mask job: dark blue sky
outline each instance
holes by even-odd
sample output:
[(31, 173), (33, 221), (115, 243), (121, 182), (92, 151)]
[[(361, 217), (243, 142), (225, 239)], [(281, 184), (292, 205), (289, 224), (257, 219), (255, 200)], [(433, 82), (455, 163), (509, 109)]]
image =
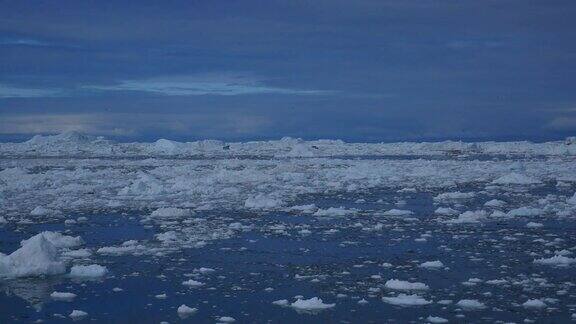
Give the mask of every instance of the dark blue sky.
[(423, 0), (161, 1), (0, 1), (0, 139), (18, 139), (33, 133), (53, 133), (70, 130), (137, 140), (162, 137), (182, 140), (204, 138), (237, 139), (277, 138), (283, 136), (310, 138), (340, 138), (353, 141), (380, 141), (434, 139), (553, 139), (576, 133), (576, 1), (477, 0)]

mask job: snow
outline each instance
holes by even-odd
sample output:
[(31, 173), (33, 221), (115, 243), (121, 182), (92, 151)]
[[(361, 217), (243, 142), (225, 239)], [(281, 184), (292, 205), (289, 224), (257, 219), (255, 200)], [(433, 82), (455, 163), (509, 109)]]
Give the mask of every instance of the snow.
[(508, 174), (500, 177), (492, 181), (493, 184), (504, 185), (526, 185), (539, 184), (542, 182), (539, 180), (526, 175), (513, 172), (513, 173)]
[(393, 290), (409, 291), (412, 290), (428, 290), (429, 288), (426, 284), (418, 282), (411, 282), (395, 279), (390, 279), (392, 280), (388, 280), (385, 284), (385, 288)]
[(0, 254), (0, 277), (20, 277), (61, 274), (66, 272), (66, 268), (65, 263), (61, 260), (59, 251), (57, 246), (52, 243), (49, 238), (59, 237), (62, 241), (55, 239), (53, 243), (58, 243), (62, 244), (67, 241), (68, 237), (60, 236), (52, 236), (53, 232), (43, 232), (21, 242), (21, 248), (8, 255)]
[(465, 310), (480, 310), (485, 308), (484, 304), (477, 300), (471, 299), (463, 299), (456, 303), (456, 306), (458, 306)]
[(386, 303), (398, 306), (422, 306), (431, 304), (432, 302), (421, 297), (415, 294), (410, 295), (404, 294), (399, 294), (398, 296), (392, 297), (382, 297), (382, 301)]
[(70, 272), (70, 276), (74, 278), (99, 278), (103, 277), (108, 273), (108, 269), (104, 266), (96, 264), (90, 265), (76, 265), (71, 268)]
[(297, 310), (306, 311), (316, 311), (328, 309), (332, 308), (336, 306), (336, 304), (332, 303), (334, 304), (323, 303), (323, 300), (317, 297), (313, 297), (309, 299), (298, 299), (289, 306)]

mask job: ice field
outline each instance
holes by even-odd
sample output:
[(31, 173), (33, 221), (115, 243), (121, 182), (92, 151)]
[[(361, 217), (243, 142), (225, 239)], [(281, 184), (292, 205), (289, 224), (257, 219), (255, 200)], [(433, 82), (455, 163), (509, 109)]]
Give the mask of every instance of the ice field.
[(479, 143), (454, 142), (366, 144), (324, 140), (309, 141), (287, 138), (276, 141), (232, 143), (205, 141), (182, 143), (162, 139), (152, 143), (121, 143), (71, 132), (53, 136), (36, 136), (24, 143), (0, 143), (0, 323), (25, 322), (55, 322), (158, 323), (162, 322), (235, 323), (562, 323), (576, 321), (576, 143), (485, 142)]

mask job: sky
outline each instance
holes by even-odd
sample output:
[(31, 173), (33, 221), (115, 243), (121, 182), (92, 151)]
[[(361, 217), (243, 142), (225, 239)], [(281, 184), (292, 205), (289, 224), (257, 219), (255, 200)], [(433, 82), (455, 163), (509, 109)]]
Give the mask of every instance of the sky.
[(20, 141), (34, 134), (53, 134), (71, 130), (129, 141), (146, 141), (161, 138), (180, 140), (214, 139), (231, 140), (277, 139), (286, 136), (308, 139), (327, 138), (358, 142), (445, 140), (557, 140), (576, 133), (576, 1), (478, 0), (357, 0), (170, 1), (0, 1), (0, 141)]

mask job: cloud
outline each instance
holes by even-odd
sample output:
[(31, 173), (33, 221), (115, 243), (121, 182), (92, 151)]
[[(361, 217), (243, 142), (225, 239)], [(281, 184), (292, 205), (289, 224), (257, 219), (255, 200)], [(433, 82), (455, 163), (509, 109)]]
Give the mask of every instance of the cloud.
[(97, 114), (27, 114), (25, 115), (5, 115), (0, 118), (0, 134), (48, 134), (59, 133), (69, 131), (76, 131), (93, 134), (106, 135), (118, 135), (123, 136), (135, 134), (133, 130), (117, 127), (117, 125), (112, 125), (108, 126), (109, 121), (109, 117)]
[(572, 131), (576, 130), (576, 117), (565, 116), (561, 116), (553, 119), (545, 125), (548, 128), (561, 131)]
[(202, 138), (235, 138), (255, 134), (273, 126), (271, 121), (265, 116), (251, 114), (231, 112), (221, 114), (193, 113), (184, 114), (146, 113), (135, 114), (129, 113), (52, 113), (10, 114), (0, 115), (0, 134), (52, 134), (70, 131), (75, 131), (95, 135), (133, 137), (144, 136), (148, 134), (162, 134), (167, 137), (173, 136), (191, 138), (197, 137)]
[(21, 46), (42, 47), (46, 47), (53, 46), (53, 44), (48, 42), (38, 40), (34, 39), (27, 39), (21, 38), (23, 39), (4, 39), (0, 40), (0, 46)]
[(59, 97), (64, 96), (64, 91), (57, 89), (44, 89), (26, 88), (16, 87), (0, 84), (0, 98), (28, 98), (51, 97)]
[(189, 96), (206, 95), (229, 96), (257, 94), (274, 94), (297, 95), (323, 95), (332, 93), (332, 91), (295, 89), (269, 86), (259, 79), (251, 76), (247, 76), (232, 74), (225, 74), (221, 75), (211, 74), (206, 75), (180, 76), (135, 80), (130, 80), (122, 81), (114, 85), (92, 85), (82, 87), (85, 89), (103, 91), (129, 91), (142, 92), (159, 95), (174, 96)]

